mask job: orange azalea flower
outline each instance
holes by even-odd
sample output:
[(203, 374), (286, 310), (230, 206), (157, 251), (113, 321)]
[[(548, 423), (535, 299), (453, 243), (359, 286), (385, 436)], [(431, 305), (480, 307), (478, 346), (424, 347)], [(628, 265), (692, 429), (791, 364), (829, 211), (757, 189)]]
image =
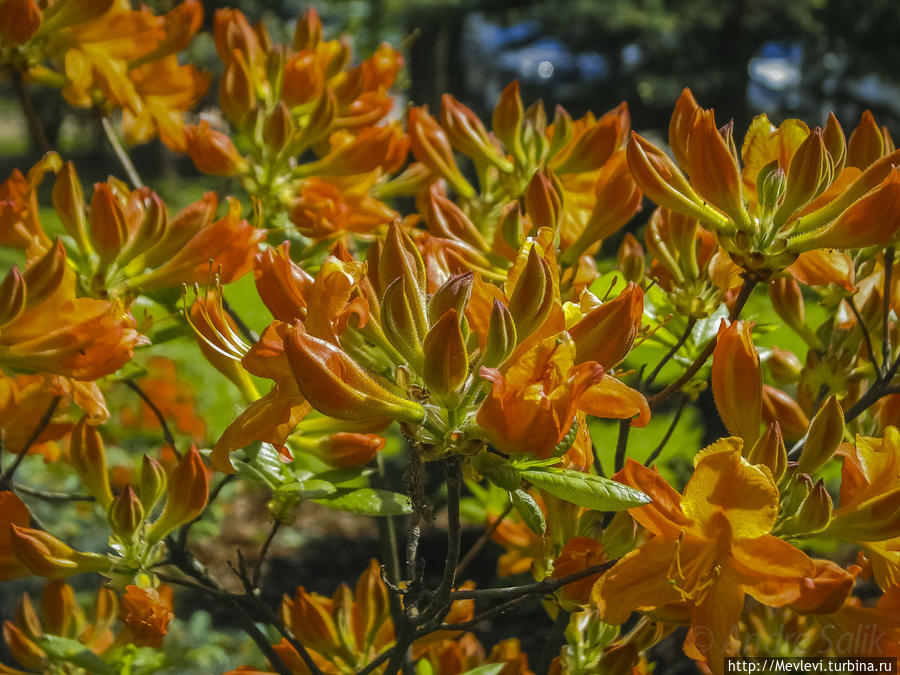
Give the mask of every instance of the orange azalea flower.
[[(4, 440), (4, 451), (18, 453), (25, 446), (38, 422), (49, 407), (58, 390), (47, 378), (37, 375), (20, 375), (16, 377), (10, 377), (0, 373), (0, 427)], [(29, 449), (30, 453), (43, 455), (46, 461), (54, 461), (59, 455), (60, 451), (55, 441), (65, 436), (72, 427), (71, 419), (56, 413)], [(57, 405), (57, 411), (61, 410), (63, 406)]]
[[(891, 168), (897, 157), (887, 152), (887, 145), (860, 140), (854, 161), (866, 166), (855, 167), (847, 161), (848, 154), (844, 134), (833, 114), (824, 127), (811, 130), (799, 120), (787, 120), (776, 129), (764, 115), (757, 116), (748, 130), (741, 149), (742, 168), (729, 127), (718, 131), (712, 111), (700, 108), (686, 89), (675, 109), (670, 127), (670, 141), (679, 164), (691, 176), (689, 180), (659, 149), (635, 134), (628, 149), (629, 165), (639, 186), (660, 205), (699, 220), (715, 234), (737, 264), (763, 279), (790, 266), (802, 252), (826, 248), (857, 248), (889, 242), (900, 226), (895, 207), (900, 195), (900, 173)], [(862, 130), (872, 125), (863, 120), (858, 138), (875, 136)], [(846, 282), (846, 276), (833, 269), (832, 281)]]
[(751, 337), (752, 323), (736, 320), (726, 327), (724, 319), (720, 325), (713, 357), (712, 372), (712, 388), (719, 413), (730, 433), (741, 438), (747, 448), (751, 448), (758, 438), (762, 419), (762, 375), (759, 357)]
[(800, 598), (807, 579), (815, 574), (813, 563), (804, 553), (770, 533), (778, 514), (779, 493), (768, 472), (750, 464), (741, 455), (741, 442), (735, 438), (720, 440), (696, 456), (694, 473), (680, 496), (658, 474), (631, 460), (614, 478), (648, 494), (654, 503), (628, 512), (653, 535), (650, 540), (622, 558), (595, 586), (592, 594), (605, 622), (621, 624), (635, 611), (650, 611), (681, 603), (689, 611), (691, 628), (684, 646), (687, 655), (705, 662), (714, 673), (724, 672), (724, 656), (736, 654), (737, 643), (731, 634), (741, 615), (746, 593), (768, 606), (781, 606)]
[(0, 365), (62, 375), (80, 380), (93, 380), (113, 372), (130, 360), (135, 347), (145, 340), (135, 329), (134, 320), (115, 302), (75, 297), (75, 273), (67, 264), (62, 243), (58, 242), (39, 259), (30, 264), (23, 276), (14, 267), (7, 276), (7, 282), (13, 280), (24, 288), (25, 300), (15, 313), (0, 325)]
[(900, 585), (900, 479), (900, 432), (894, 427), (887, 427), (882, 438), (857, 436), (855, 444), (843, 444), (837, 452), (843, 459), (839, 507), (834, 511), (832, 520), (824, 534), (856, 542), (866, 553), (870, 560), (874, 576), (880, 587), (885, 590)]
[(550, 456), (554, 448), (569, 431), (584, 392), (603, 379), (603, 367), (592, 361), (575, 366), (575, 344), (564, 332), (560, 338), (552, 337), (541, 342), (515, 362), (505, 371), (484, 367), (480, 371), (481, 376), (491, 383), (491, 391), (479, 409), (477, 421), (496, 447), (505, 453), (531, 453), (544, 458)]
[(17, 556), (13, 547), (11, 526), (26, 527), (30, 521), (30, 512), (24, 503), (14, 494), (8, 491), (0, 491), (0, 580), (5, 581), (30, 575), (31, 571)]
[(173, 616), (172, 592), (170, 587), (162, 585), (159, 589), (143, 588), (133, 585), (128, 585), (120, 600), (120, 618), (124, 623), (136, 645), (160, 648), (168, 629), (168, 625)]

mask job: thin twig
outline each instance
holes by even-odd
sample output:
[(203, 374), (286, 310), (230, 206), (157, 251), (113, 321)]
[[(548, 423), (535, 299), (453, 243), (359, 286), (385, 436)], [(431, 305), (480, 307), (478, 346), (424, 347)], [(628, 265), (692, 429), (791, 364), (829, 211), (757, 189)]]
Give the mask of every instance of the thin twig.
[(267, 537), (261, 548), (254, 566), (252, 581), (253, 588), (258, 588), (263, 565), (265, 561), (269, 549), (282, 523), (279, 519), (275, 519)]
[(129, 179), (134, 188), (138, 188), (145, 187), (133, 163), (119, 140), (108, 116), (98, 110), (97, 113), (100, 124), (104, 134), (110, 146)]
[(631, 424), (630, 419), (620, 420), (614, 464), (614, 471), (621, 471), (624, 467), (627, 454), (627, 447)]
[(876, 373), (881, 374), (887, 361), (883, 360), (881, 365), (876, 358), (873, 343), (870, 332), (852, 296), (847, 298), (847, 303), (855, 317), (862, 333), (868, 354)]
[(160, 424), (164, 441), (173, 448), (174, 452), (179, 459), (181, 455), (177, 448), (175, 439), (162, 412), (155, 404), (152, 400), (134, 380), (129, 378), (122, 381), (130, 389), (135, 392), (150, 409)]
[(889, 247), (884, 250), (884, 281), (882, 317), (882, 362), (885, 366), (890, 361), (892, 352), (889, 327), (889, 318), (891, 310), (892, 280), (892, 270), (894, 259), (894, 249)]
[(460, 590), (453, 591), (450, 595), (450, 600), (483, 599), (493, 598), (504, 599), (510, 599), (524, 595), (543, 594), (551, 593), (566, 585), (587, 577), (604, 572), (613, 566), (618, 560), (613, 560), (590, 566), (572, 574), (561, 577), (546, 579), (540, 582), (511, 587), (482, 589)]
[(651, 387), (657, 376), (663, 368), (685, 343), (690, 336), (696, 323), (696, 319), (692, 316), (688, 321), (685, 330), (676, 342), (671, 348), (663, 357), (648, 377), (643, 386), (645, 390)]
[(291, 645), (304, 662), (311, 675), (323, 675), (322, 671), (317, 666), (306, 648), (281, 619), (269, 606), (260, 599), (257, 588), (251, 579), (247, 572), (245, 561), (240, 550), (238, 550), (238, 569), (229, 563), (232, 570), (241, 581), (245, 591), (244, 600), (263, 613), (270, 624), (274, 626)]
[(423, 623), (437, 617), (442, 618), (450, 606), (449, 597), (456, 580), (456, 569), (460, 559), (461, 537), (460, 506), (462, 479), (462, 472), (459, 457), (451, 457), (444, 461), (448, 494), (447, 503), (448, 531), (448, 547), (441, 581), (426, 609), (418, 620)]
[(650, 467), (652, 463), (656, 460), (669, 441), (673, 433), (679, 422), (680, 418), (688, 400), (688, 396), (682, 396), (679, 401), (677, 408), (671, 423), (660, 442), (644, 462), (645, 466)]
[(91, 502), (96, 501), (93, 496), (84, 494), (77, 494), (39, 489), (19, 483), (13, 483), (13, 491), (20, 493), (50, 502)]
[(456, 575), (458, 578), (492, 537), (501, 523), (509, 514), (513, 508), (513, 503), (510, 501), (498, 517), (493, 520), (480, 536), (459, 563), (456, 568)]
[(54, 396), (48, 407), (40, 419), (36, 427), (24, 445), (18, 453), (12, 464), (5, 470), (0, 478), (0, 489), (7, 489), (11, 486), (13, 477), (30, 449), (47, 427), (52, 418), (61, 399), (61, 396)]
[(12, 68), (12, 80), (18, 96), (31, 135), (40, 149), (41, 153), (45, 154), (53, 150), (49, 142), (42, 124), (34, 108), (34, 104), (20, 71)]
[(505, 613), (514, 607), (534, 599), (535, 596), (524, 595), (502, 603), (495, 606), (476, 615), (471, 619), (466, 621), (454, 623), (444, 623), (439, 626), (439, 630), (462, 631), (467, 631), (472, 629), (481, 623), (496, 615)]
[[(648, 403), (653, 407), (666, 400), (682, 388), (703, 366), (714, 351), (717, 341), (717, 336), (713, 336), (701, 353), (682, 375), (656, 395), (649, 398)], [(733, 321), (738, 318), (758, 281), (755, 277), (745, 277), (734, 306), (729, 315), (729, 320)]]

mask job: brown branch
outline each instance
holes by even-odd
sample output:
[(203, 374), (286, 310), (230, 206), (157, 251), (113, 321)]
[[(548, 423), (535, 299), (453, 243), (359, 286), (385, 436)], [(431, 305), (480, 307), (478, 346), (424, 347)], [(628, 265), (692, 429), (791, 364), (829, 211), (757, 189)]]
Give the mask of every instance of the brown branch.
[(282, 523), (279, 519), (275, 519), (268, 535), (260, 550), (255, 563), (252, 579), (252, 584), (254, 588), (258, 588), (263, 565), (265, 561), (269, 549)]
[(20, 71), (13, 69), (11, 77), (18, 96), (31, 135), (42, 153), (45, 154), (53, 150), (49, 142), (41, 122), (34, 107), (34, 104)]
[(566, 585), (587, 577), (604, 572), (613, 566), (618, 560), (613, 560), (591, 566), (572, 574), (557, 578), (552, 578), (539, 582), (511, 587), (482, 589), (462, 590), (453, 591), (450, 595), (451, 601), (470, 599), (485, 599), (489, 598), (510, 599), (524, 595), (543, 594), (551, 593)]
[(696, 319), (692, 317), (687, 322), (686, 329), (670, 349), (663, 357), (648, 377), (643, 386), (644, 391), (653, 385), (653, 383), (660, 372), (666, 364), (678, 351), (685, 343), (690, 336), (696, 323)]
[(681, 396), (679, 403), (671, 423), (660, 442), (644, 462), (645, 466), (650, 467), (652, 463), (656, 460), (669, 441), (679, 421), (688, 400), (688, 396)]
[(38, 422), (37, 426), (28, 438), (13, 462), (0, 477), (0, 489), (9, 489), (12, 485), (13, 477), (30, 449), (47, 427), (52, 418), (61, 399), (61, 396), (54, 396), (47, 409)]
[(122, 381), (124, 384), (138, 395), (141, 399), (150, 409), (158, 421), (161, 427), (164, 441), (173, 448), (174, 453), (180, 458), (180, 453), (177, 448), (175, 439), (162, 412), (155, 404), (152, 400), (134, 380), (129, 378)]

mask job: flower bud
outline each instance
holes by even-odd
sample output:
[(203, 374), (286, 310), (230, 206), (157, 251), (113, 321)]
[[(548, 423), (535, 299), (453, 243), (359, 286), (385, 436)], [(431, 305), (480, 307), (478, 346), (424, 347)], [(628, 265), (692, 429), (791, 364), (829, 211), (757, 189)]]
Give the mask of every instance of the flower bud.
[(536, 247), (532, 246), (523, 269), (517, 280), (509, 301), (508, 308), (516, 327), (517, 343), (522, 341), (542, 324), (550, 314), (553, 302), (553, 281), (548, 263), (538, 252)]
[(559, 221), (563, 206), (561, 192), (555, 184), (557, 179), (553, 173), (548, 170), (538, 170), (532, 176), (525, 189), (523, 197), (526, 212), (535, 228), (548, 227), (555, 229), (559, 226)]
[(43, 302), (56, 292), (63, 280), (67, 267), (65, 250), (60, 239), (57, 239), (53, 246), (48, 249), (40, 258), (28, 264), (22, 277), (25, 288), (25, 307), (33, 307)]
[(804, 299), (799, 284), (793, 276), (783, 276), (772, 280), (769, 285), (769, 295), (773, 309), (785, 323), (802, 337), (809, 344), (814, 345), (818, 343), (818, 339), (806, 323)]
[(596, 360), (607, 371), (619, 363), (630, 351), (640, 328), (643, 312), (644, 293), (641, 288), (630, 282), (618, 297), (602, 304), (588, 312), (569, 332), (576, 344), (576, 353), (575, 364)]
[(759, 430), (762, 414), (762, 378), (759, 357), (751, 337), (752, 323), (736, 320), (726, 327), (724, 319), (719, 329), (717, 342), (713, 353), (712, 376), (712, 385), (715, 402), (721, 417), (730, 433), (743, 438), (745, 446), (752, 447), (759, 436)]
[(41, 595), (41, 610), (46, 631), (52, 635), (66, 636), (70, 635), (70, 629), (80, 629), (77, 625), (77, 618), (80, 611), (73, 588), (65, 582), (58, 580), (52, 580), (45, 585)]
[(290, 141), (292, 136), (294, 127), (292, 116), (289, 109), (283, 101), (278, 101), (266, 122), (264, 130), (264, 139), (270, 151), (274, 153), (278, 153), (282, 151)]
[(715, 228), (727, 227), (728, 219), (713, 209), (707, 207), (688, 182), (678, 168), (661, 150), (632, 131), (631, 140), (626, 149), (628, 165), (636, 182), (643, 192), (658, 205), (697, 219), (709, 224)]
[(128, 232), (125, 214), (121, 203), (109, 183), (95, 183), (91, 202), (89, 217), (90, 235), (95, 249), (100, 256), (101, 264), (108, 265), (116, 258), (128, 239)]
[(16, 265), (13, 265), (0, 285), (0, 326), (10, 323), (21, 314), (25, 307), (26, 301), (26, 290), (24, 280)]
[(787, 467), (787, 454), (779, 422), (775, 421), (769, 425), (766, 431), (757, 441), (749, 451), (748, 460), (755, 465), (763, 465), (769, 468), (776, 484), (782, 479)]
[(682, 167), (688, 167), (687, 139), (695, 113), (700, 109), (690, 89), (684, 88), (681, 93), (673, 110), (668, 130), (669, 145), (677, 163)]
[(450, 200), (440, 194), (435, 183), (429, 191), (426, 215), (429, 232), (437, 236), (460, 240), (472, 246), (480, 251), (486, 251), (491, 248), (484, 239), (480, 232), (465, 213)]
[(11, 545), (15, 554), (35, 575), (53, 579), (60, 579), (82, 573), (107, 571), (110, 564), (107, 557), (96, 554), (76, 551), (57, 538), (45, 531), (11, 524)]
[(168, 477), (167, 499), (163, 512), (148, 532), (147, 539), (151, 542), (157, 542), (174, 529), (191, 521), (201, 514), (207, 504), (209, 493), (208, 481), (205, 468), (199, 452), (193, 444), (188, 452), (184, 453)]
[(86, 233), (84, 200), (82, 186), (72, 162), (66, 161), (63, 166), (54, 184), (52, 192), (52, 202), (55, 210), (67, 232), (71, 235), (82, 251), (86, 253), (91, 250)]
[(112, 500), (107, 511), (107, 520), (112, 530), (119, 539), (126, 542), (131, 540), (143, 522), (145, 513), (142, 503), (129, 484), (123, 491)]
[(401, 398), (384, 388), (342, 350), (331, 344), (307, 334), (302, 325), (297, 322), (284, 341), (285, 352), (300, 390), (312, 406), (324, 414), (341, 419), (393, 418), (414, 424), (420, 423), (424, 418), (424, 409), (416, 402)]
[(762, 168), (757, 175), (756, 179), (757, 195), (757, 200), (760, 206), (767, 209), (771, 209), (777, 206), (785, 191), (787, 180), (784, 171), (780, 166), (777, 160), (774, 160)]
[(20, 603), (16, 610), (15, 617), (15, 621), (29, 638), (37, 638), (43, 636), (43, 628), (41, 620), (38, 615), (27, 591), (22, 596)]
[(834, 513), (834, 517), (823, 533), (824, 536), (844, 538), (854, 541), (884, 542), (896, 538), (900, 533), (900, 488), (894, 488), (862, 503), (847, 509), (841, 508)]
[(506, 305), (495, 299), (493, 303), (489, 319), (489, 324), (483, 358), (484, 365), (491, 368), (500, 366), (511, 356), (517, 343), (517, 335), (514, 321)]
[(805, 206), (828, 186), (832, 179), (832, 165), (824, 144), (822, 129), (816, 128), (807, 137), (794, 153), (788, 170), (783, 201), (775, 215), (774, 223), (778, 226), (786, 223), (792, 214)]
[(900, 168), (893, 167), (881, 183), (854, 202), (830, 224), (793, 237), (789, 241), (790, 251), (799, 252), (822, 248), (850, 249), (884, 244), (890, 241), (900, 226)]
[(369, 463), (386, 444), (386, 439), (382, 436), (371, 433), (337, 432), (321, 439), (304, 448), (330, 466), (337, 468), (361, 466)]
[(801, 376), (803, 365), (794, 353), (774, 347), (771, 355), (767, 361), (768, 368), (771, 375), (775, 382), (784, 385), (798, 382)]
[(394, 346), (414, 368), (418, 369), (422, 362), (422, 341), (425, 335), (424, 320), (417, 320), (413, 313), (418, 303), (408, 297), (407, 286), (404, 279), (399, 277), (389, 284), (383, 295), (381, 305), (381, 325), (385, 335)]
[(461, 152), (477, 161), (490, 163), (507, 173), (513, 171), (513, 166), (494, 145), (480, 119), (467, 107), (462, 104), (449, 94), (442, 95), (441, 124), (447, 135), (452, 146)]
[(841, 126), (833, 112), (830, 112), (823, 133), (823, 138), (825, 146), (833, 164), (833, 175), (838, 176), (844, 167), (847, 157), (846, 139)]
[(143, 455), (137, 492), (145, 512), (149, 513), (153, 508), (159, 499), (165, 492), (167, 484), (167, 477), (164, 469), (158, 461), (147, 455)]
[[(46, 672), (48, 661), (46, 653), (16, 625), (10, 621), (4, 621), (3, 626), (3, 638), (6, 648), (19, 664), (33, 672)], [(11, 670), (7, 672), (20, 672)]]
[(850, 136), (847, 152), (847, 166), (863, 170), (883, 156), (885, 147), (883, 135), (871, 112), (867, 110), (862, 113), (859, 123)]
[(830, 396), (819, 410), (810, 423), (806, 441), (798, 462), (798, 468), (802, 473), (813, 474), (830, 459), (842, 441), (844, 432), (844, 413), (835, 396)]
[(626, 233), (620, 246), (617, 256), (617, 267), (627, 282), (639, 283), (643, 279), (645, 268), (645, 256), (644, 249), (635, 237), (630, 233)]
[(499, 220), (495, 237), (495, 247), (498, 239), (510, 249), (511, 253), (509, 257), (514, 259), (516, 251), (521, 247), (524, 234), (520, 201), (513, 201), (505, 206), (502, 211)]
[(821, 478), (802, 502), (796, 514), (789, 517), (779, 527), (779, 534), (787, 536), (811, 534), (822, 530), (831, 522), (833, 502)]
[(713, 110), (698, 109), (693, 118), (691, 128), (687, 136), (688, 170), (693, 187), (704, 199), (729, 216), (738, 227), (750, 222), (743, 201), (740, 168), (730, 148), (733, 143), (730, 125), (727, 131), (728, 138), (724, 138), (716, 126)]
[(783, 390), (764, 384), (762, 400), (762, 420), (766, 425), (778, 420), (784, 437), (787, 443), (794, 443), (805, 435), (809, 426), (809, 421), (798, 402)]
[(27, 42), (40, 27), (42, 14), (41, 10), (33, 0), (6, 0), (0, 7), (0, 36), (11, 43), (21, 45)]
[(455, 275), (442, 284), (430, 299), (428, 305), (428, 317), (430, 325), (434, 325), (447, 310), (454, 309), (460, 317), (462, 317), (471, 294), (474, 277), (474, 273), (470, 271)]
[(186, 125), (184, 129), (186, 138), (186, 149), (198, 170), (206, 174), (227, 176), (238, 174), (245, 170), (246, 163), (237, 150), (229, 137), (225, 134), (212, 129), (204, 119), (198, 125)]
[(427, 388), (436, 394), (442, 400), (452, 403), (459, 389), (468, 377), (469, 369), (467, 350), (460, 324), (460, 316), (456, 310), (451, 308), (446, 311), (426, 335), (423, 346), (424, 356), (422, 372), (424, 382)]
[(525, 156), (520, 137), (524, 119), (524, 110), (519, 91), (519, 84), (514, 79), (503, 91), (493, 111), (492, 122), (493, 132), (506, 148), (516, 159), (520, 164), (524, 164)]
[(298, 19), (296, 24), (294, 38), (294, 48), (299, 52), (307, 50), (314, 50), (319, 44), (322, 38), (322, 28), (321, 21), (317, 12), (313, 7), (308, 7), (301, 15)]
[[(402, 277), (411, 288), (422, 294), (427, 286), (425, 267), (421, 255), (410, 237), (403, 229), (399, 222), (395, 221), (390, 225), (378, 260), (377, 269), (378, 285), (383, 292), (394, 279)], [(421, 300), (423, 321), (424, 319), (424, 296)], [(419, 298), (410, 298), (411, 301)]]
[(457, 166), (449, 140), (446, 134), (424, 107), (414, 107), (409, 110), (407, 127), (410, 138), (412, 151), (418, 161), (422, 162), (436, 175), (446, 180), (461, 197), (470, 198), (475, 195), (475, 191), (462, 174)]
[(109, 483), (104, 444), (98, 430), (87, 422), (87, 417), (83, 416), (76, 424), (72, 430), (69, 450), (69, 460), (88, 492), (95, 497), (100, 505), (106, 509), (113, 498)]

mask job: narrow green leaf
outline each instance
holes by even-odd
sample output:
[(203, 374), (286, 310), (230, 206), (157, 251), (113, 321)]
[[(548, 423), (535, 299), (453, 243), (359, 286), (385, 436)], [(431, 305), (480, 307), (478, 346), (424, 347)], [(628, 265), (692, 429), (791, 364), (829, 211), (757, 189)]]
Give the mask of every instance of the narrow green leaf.
[(102, 675), (113, 672), (110, 666), (103, 661), (99, 656), (91, 651), (81, 643), (76, 640), (55, 635), (47, 634), (35, 640), (39, 647), (53, 659), (71, 663), (98, 675)]
[(507, 664), (504, 663), (493, 663), (489, 664), (485, 664), (469, 670), (461, 675), (499, 675)]
[(519, 489), (509, 493), (513, 504), (525, 523), (536, 533), (542, 535), (546, 529), (546, 522), (542, 510), (535, 500), (524, 490)]
[(613, 480), (572, 470), (554, 469), (537, 471), (527, 470), (521, 472), (523, 478), (539, 488), (555, 496), (587, 508), (605, 511), (615, 511), (650, 503), (650, 498), (643, 493)]
[(323, 505), (340, 510), (364, 515), (383, 516), (405, 515), (412, 511), (406, 496), (402, 494), (379, 489), (362, 488), (348, 491), (340, 490), (333, 495), (323, 498), (313, 500)]

